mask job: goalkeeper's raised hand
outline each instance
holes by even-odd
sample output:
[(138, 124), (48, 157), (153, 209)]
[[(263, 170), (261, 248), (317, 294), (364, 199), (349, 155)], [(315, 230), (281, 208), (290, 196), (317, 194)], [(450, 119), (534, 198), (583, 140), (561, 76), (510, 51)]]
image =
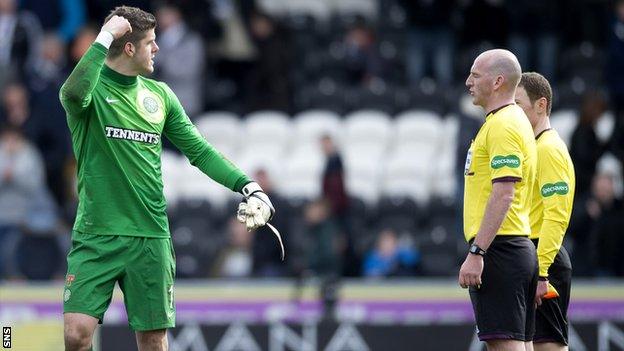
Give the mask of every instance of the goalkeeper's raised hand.
[(102, 26), (101, 31), (107, 32), (111, 34), (114, 39), (118, 39), (128, 32), (132, 32), (132, 28), (128, 20), (122, 16), (114, 15)]
[(245, 224), (248, 230), (252, 230), (263, 226), (267, 224), (269, 220), (273, 217), (275, 210), (270, 200), (259, 185), (253, 181), (243, 187), (242, 192), (244, 199), (239, 205), (237, 215), (237, 219), (241, 222)]

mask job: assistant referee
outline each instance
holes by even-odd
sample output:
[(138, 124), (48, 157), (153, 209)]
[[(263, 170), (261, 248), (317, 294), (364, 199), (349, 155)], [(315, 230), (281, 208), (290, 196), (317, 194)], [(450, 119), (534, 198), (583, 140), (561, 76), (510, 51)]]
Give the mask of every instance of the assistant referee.
[(531, 229), (531, 238), (536, 245), (539, 265), (539, 280), (535, 297), (538, 306), (536, 316), (536, 331), (533, 341), (535, 350), (541, 351), (552, 350), (567, 350), (568, 340), (568, 325), (567, 312), (570, 296), (572, 268), (568, 253), (562, 244), (572, 211), (575, 185), (574, 167), (566, 145), (555, 130), (551, 128), (549, 119), (552, 103), (552, 89), (547, 79), (539, 73), (523, 73), (516, 95), (516, 102), (525, 112), (533, 128), (537, 144), (538, 163), (536, 180), (533, 193), (532, 207), (530, 215)]
[(486, 342), (489, 350), (525, 350), (525, 346), (530, 349), (534, 330), (534, 298), (537, 281), (538, 267), (535, 247), (528, 237), (531, 232), (529, 217), (532, 190), (535, 178), (537, 157), (535, 140), (531, 126), (522, 109), (514, 103), (516, 89), (521, 77), (521, 67), (515, 55), (507, 50), (497, 49), (484, 52), (475, 59), (466, 83), (473, 98), (473, 104), (483, 107), (486, 112), (485, 121), (469, 148), (465, 168), (464, 214), (464, 232), (466, 240), (472, 245), (459, 273), (459, 285), (465, 288), (469, 287), (470, 296), (475, 314), (479, 339)]

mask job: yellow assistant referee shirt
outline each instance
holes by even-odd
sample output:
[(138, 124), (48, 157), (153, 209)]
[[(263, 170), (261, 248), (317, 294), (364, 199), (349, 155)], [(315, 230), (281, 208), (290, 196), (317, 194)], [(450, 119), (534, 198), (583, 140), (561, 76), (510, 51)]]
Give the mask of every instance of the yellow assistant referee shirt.
[(569, 223), (573, 205), (575, 182), (575, 176), (573, 164), (566, 146), (555, 130), (549, 129), (536, 136), (538, 161), (536, 181), (534, 186), (532, 204), (530, 215), (531, 229), (531, 239), (539, 239), (537, 253), (539, 264), (539, 276), (548, 277), (548, 270), (561, 247), (565, 233)]
[(480, 227), (492, 188), (493, 183), (499, 181), (515, 181), (515, 192), (510, 208), (496, 235), (524, 235), (529, 236), (531, 232), (529, 218), (531, 203), (531, 193), (533, 189), (537, 163), (536, 144), (532, 128), (526, 116), (521, 108), (514, 104), (510, 104), (488, 113), (485, 121), (471, 145), (467, 155), (465, 170), (464, 209), (464, 232), (467, 242), (475, 237)]

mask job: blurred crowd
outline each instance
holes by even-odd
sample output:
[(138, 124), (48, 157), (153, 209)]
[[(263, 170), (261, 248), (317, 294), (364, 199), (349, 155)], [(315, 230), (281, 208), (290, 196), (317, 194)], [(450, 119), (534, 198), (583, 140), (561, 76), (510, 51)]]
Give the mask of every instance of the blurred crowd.
[[(314, 108), (344, 113), (367, 107), (392, 114), (414, 108), (432, 110), (441, 115), (453, 112), (460, 116), (458, 163), (462, 163), (466, 145), (481, 124), (460, 106), (465, 76), (476, 53), (491, 47), (507, 47), (517, 55), (525, 71), (535, 70), (545, 75), (555, 87), (555, 109), (576, 110), (579, 118), (568, 143), (577, 175), (576, 202), (565, 245), (569, 246), (576, 276), (624, 276), (624, 212), (621, 195), (621, 176), (599, 165), (601, 158), (608, 153), (621, 164), (624, 159), (624, 1), (590, 0), (515, 1), (495, 0), (371, 0), (374, 11), (362, 11), (356, 6), (322, 15), (303, 9), (278, 10), (289, 1), (219, 0), (193, 0), (171, 1), (127, 0), (124, 4), (150, 10), (158, 17), (157, 38), (160, 50), (155, 59), (155, 78), (169, 83), (192, 119), (209, 110), (232, 111), (240, 115), (259, 110), (278, 110), (290, 114)], [(103, 18), (120, 2), (109, 0), (0, 0), (0, 265), (0, 279), (50, 279), (62, 277), (76, 208), (75, 165), (64, 112), (58, 100), (58, 90), (70, 71), (96, 37)], [(328, 135), (318, 142), (326, 157), (321, 183), (323, 197), (299, 204), (272, 192), (271, 179), (262, 170), (253, 175), (277, 205), (277, 228), (287, 228), (287, 264), (280, 263), (277, 243), (265, 227), (250, 233), (228, 215), (223, 215), (212, 232), (222, 232), (224, 239), (202, 263), (177, 260), (181, 276), (194, 277), (367, 276), (454, 275), (465, 249), (461, 242), (460, 196), (451, 204), (434, 204), (422, 209), (400, 199), (380, 203), (373, 211), (345, 190), (343, 159)], [(611, 136), (602, 139), (596, 132), (598, 120), (608, 111), (614, 116)], [(415, 222), (428, 233), (415, 241), (401, 221)], [(193, 209), (179, 207), (172, 212), (172, 224), (191, 213)], [(177, 233), (173, 241), (184, 247), (184, 234)], [(458, 173), (459, 188), (464, 182)]]

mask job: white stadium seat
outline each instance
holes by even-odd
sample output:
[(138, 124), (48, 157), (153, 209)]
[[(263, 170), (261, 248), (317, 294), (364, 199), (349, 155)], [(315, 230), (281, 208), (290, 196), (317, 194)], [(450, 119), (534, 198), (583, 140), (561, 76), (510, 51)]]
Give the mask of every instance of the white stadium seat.
[(216, 111), (205, 113), (197, 117), (195, 124), (202, 135), (223, 154), (230, 157), (238, 151), (239, 144), (241, 140), (242, 132), (242, 128), (240, 120), (238, 116), (229, 112)]
[(283, 149), (287, 147), (292, 134), (292, 129), (289, 117), (285, 113), (274, 111), (260, 111), (249, 114), (245, 117), (244, 126), (244, 136), (241, 142), (247, 147), (254, 145), (270, 147), (275, 146)]
[(382, 165), (384, 172), (381, 185), (381, 191), (382, 195), (394, 197), (399, 196), (407, 196), (412, 198), (421, 205), (428, 203), (431, 195), (432, 177), (432, 164), (423, 159), (415, 158), (412, 153), (395, 153)]
[(179, 155), (171, 151), (163, 150), (161, 156), (161, 169), (164, 189), (163, 189), (165, 197), (169, 206), (175, 207), (180, 196), (180, 190), (179, 185), (182, 180), (182, 175), (180, 169), (181, 162), (183, 161)]
[(300, 143), (313, 144), (319, 147), (319, 140), (324, 135), (330, 135), (338, 145), (342, 126), (341, 116), (333, 112), (322, 110), (309, 110), (300, 113), (294, 116), (293, 121), (295, 137), (295, 142)]
[(292, 197), (311, 199), (317, 198), (321, 192), (321, 179), (325, 160), (319, 151), (318, 153), (313, 153), (296, 150), (288, 155), (282, 165), (283, 169), (280, 170), (280, 173), (276, 181), (276, 187), (279, 192), (285, 196)]
[(569, 146), (571, 137), (575, 129), (578, 122), (578, 116), (575, 110), (559, 110), (552, 113), (550, 117), (551, 126), (555, 129), (567, 145)]
[(430, 157), (436, 150), (438, 146), (440, 136), (443, 132), (443, 126), (441, 118), (436, 114), (430, 111), (414, 110), (401, 113), (397, 116), (394, 125), (394, 134), (393, 141), (395, 149), (402, 149), (423, 154), (423, 157)]

